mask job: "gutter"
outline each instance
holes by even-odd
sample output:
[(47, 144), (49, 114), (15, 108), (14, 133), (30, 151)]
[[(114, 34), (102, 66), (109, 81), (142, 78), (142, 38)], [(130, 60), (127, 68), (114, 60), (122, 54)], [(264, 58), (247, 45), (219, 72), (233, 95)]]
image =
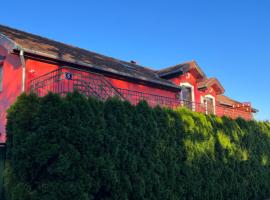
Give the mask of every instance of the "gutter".
[(22, 66), (22, 89), (21, 91), (22, 93), (25, 92), (25, 88), (26, 76), (26, 67), (24, 55), (24, 52), (21, 48), (20, 53), (20, 58)]
[(63, 62), (69, 63), (80, 66), (90, 68), (97, 70), (123, 76), (132, 79), (137, 79), (140, 81), (149, 82), (154, 84), (161, 85), (164, 87), (167, 87), (172, 88), (177, 90), (181, 90), (181, 88), (179, 86), (168, 83), (166, 83), (156, 80), (152, 80), (150, 81), (143, 77), (135, 77), (125, 73), (126, 72), (115, 71), (117, 70), (111, 69), (106, 69), (103, 67), (98, 66), (87, 63), (81, 61), (77, 61), (75, 62), (68, 59), (58, 58), (60, 57), (49, 54), (29, 49), (22, 48), (18, 48), (14, 50), (18, 50), (20, 53), (21, 55), (21, 51), (23, 51), (25, 56), (26, 53), (39, 56), (57, 60)]
[(8, 53), (13, 52), (11, 51), (18, 50), (19, 52), (20, 59), (22, 66), (22, 87), (21, 92), (25, 92), (26, 73), (26, 66), (25, 61), (23, 48), (17, 44), (17, 43), (10, 39), (6, 36), (4, 34), (0, 33), (0, 43), (3, 47), (7, 49)]
[(169, 72), (167, 72), (159, 74), (159, 77), (162, 77), (160, 78), (170, 76), (175, 74), (179, 74), (177, 73), (182, 74), (183, 74), (183, 70), (179, 69), (176, 69), (176, 70)]

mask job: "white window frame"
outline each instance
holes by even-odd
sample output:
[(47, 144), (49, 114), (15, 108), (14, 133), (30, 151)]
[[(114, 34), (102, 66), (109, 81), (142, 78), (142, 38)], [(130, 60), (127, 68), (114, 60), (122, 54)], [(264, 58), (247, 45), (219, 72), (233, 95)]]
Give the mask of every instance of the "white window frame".
[[(195, 101), (194, 86), (193, 85), (187, 82), (184, 82), (180, 83), (180, 86), (184, 86), (184, 87), (192, 89), (191, 90), (192, 104), (192, 111), (195, 111)], [(179, 94), (181, 94), (180, 99), (183, 100), (182, 92)]]
[[(201, 97), (202, 104), (204, 102), (204, 98), (209, 98), (213, 100), (213, 111), (214, 113), (212, 114), (216, 114), (216, 104), (215, 97), (213, 95), (207, 94), (209, 95), (205, 95), (202, 99)], [(208, 114), (207, 106), (206, 109), (206, 114)], [(206, 106), (208, 105), (204, 105)]]

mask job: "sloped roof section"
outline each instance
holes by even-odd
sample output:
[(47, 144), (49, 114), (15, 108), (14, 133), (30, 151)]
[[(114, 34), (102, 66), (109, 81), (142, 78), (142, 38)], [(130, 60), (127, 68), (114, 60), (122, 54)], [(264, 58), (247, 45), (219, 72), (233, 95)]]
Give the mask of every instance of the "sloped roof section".
[(145, 67), (137, 65), (138, 64), (123, 61), (80, 48), (59, 42), (36, 35), (22, 31), (11, 28), (6, 26), (0, 25), (0, 34), (5, 37), (14, 42), (14, 46), (25, 51), (26, 53), (30, 53), (35, 55), (42, 56), (84, 66), (95, 69), (119, 75), (126, 77), (156, 84), (176, 89), (180, 89), (181, 88), (168, 81), (159, 77), (159, 76), (155, 71)]
[(208, 88), (212, 86), (218, 93), (219, 94), (223, 94), (225, 91), (224, 87), (221, 84), (218, 80), (219, 79), (213, 78), (207, 78), (209, 79), (204, 79), (204, 80), (198, 83), (198, 89)]
[[(244, 104), (240, 102), (232, 99), (224, 95), (218, 95), (217, 97), (217, 101), (221, 104), (232, 107), (239, 104)], [(255, 108), (251, 107), (251, 111), (254, 113), (256, 113), (260, 111)]]
[(217, 98), (218, 102), (225, 105), (232, 106), (237, 104), (241, 104), (241, 103), (228, 97), (224, 95), (218, 95)]
[(170, 75), (177, 74), (181, 72), (181, 73), (194, 72), (197, 74), (197, 78), (203, 78), (207, 76), (205, 74), (195, 60), (191, 60), (193, 61), (190, 61), (180, 64), (170, 67), (169, 67), (159, 70), (155, 71), (159, 74), (160, 77), (165, 77)]

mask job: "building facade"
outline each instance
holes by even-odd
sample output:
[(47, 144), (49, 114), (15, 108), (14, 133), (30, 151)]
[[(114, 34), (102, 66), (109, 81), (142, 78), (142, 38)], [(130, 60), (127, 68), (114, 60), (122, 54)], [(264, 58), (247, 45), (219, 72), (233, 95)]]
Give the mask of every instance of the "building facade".
[(6, 139), (5, 131), (6, 117), (6, 112), (9, 107), (22, 92), (34, 92), (41, 96), (45, 95), (50, 91), (64, 95), (68, 92), (76, 90), (88, 96), (94, 96), (99, 99), (103, 100), (113, 96), (118, 96), (120, 99), (129, 101), (133, 104), (137, 104), (141, 99), (147, 101), (150, 106), (158, 106), (174, 108), (184, 106), (194, 111), (221, 116), (225, 115), (234, 118), (241, 117), (251, 121), (256, 110), (252, 108), (250, 103), (242, 103), (234, 100), (224, 95), (225, 90), (219, 81), (215, 78), (208, 78), (196, 62), (192, 61), (159, 70), (155, 70), (138, 65), (135, 61), (127, 62), (99, 54), (83, 49), (68, 45), (35, 35), (4, 26), (0, 26), (0, 143), (5, 143)]

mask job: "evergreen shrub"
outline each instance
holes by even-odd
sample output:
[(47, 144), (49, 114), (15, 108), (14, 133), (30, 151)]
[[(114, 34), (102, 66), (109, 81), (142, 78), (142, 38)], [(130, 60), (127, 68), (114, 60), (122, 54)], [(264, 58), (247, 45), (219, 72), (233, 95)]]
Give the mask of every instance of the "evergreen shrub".
[(117, 99), (112, 99), (102, 102), (92, 98), (88, 99), (76, 92), (63, 97), (53, 94), (49, 94), (44, 97), (38, 97), (33, 94), (20, 96), (15, 104), (8, 110), (7, 137), (7, 158), (5, 170), (5, 191), (7, 200), (103, 200), (107, 199), (120, 200), (138, 200), (149, 199), (172, 200), (187, 199), (205, 200), (209, 199), (230, 200), (264, 199), (270, 196), (270, 124), (266, 122), (246, 121), (242, 119), (233, 120), (226, 117), (220, 118), (213, 116), (208, 116), (183, 109), (170, 110), (158, 107), (150, 108), (145, 101), (135, 106)]

